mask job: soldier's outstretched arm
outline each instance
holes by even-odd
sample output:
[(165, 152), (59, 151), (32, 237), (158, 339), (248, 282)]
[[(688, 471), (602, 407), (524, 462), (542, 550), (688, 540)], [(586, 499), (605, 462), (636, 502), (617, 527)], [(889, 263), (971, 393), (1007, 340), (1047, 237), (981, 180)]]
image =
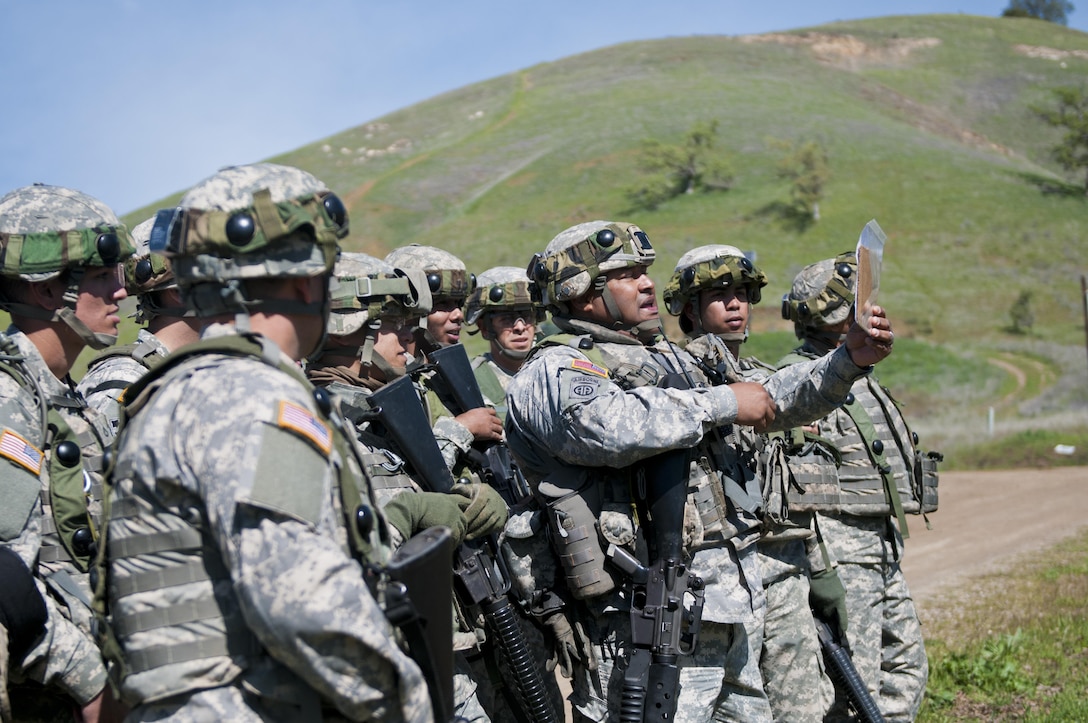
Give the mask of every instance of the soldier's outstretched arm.
[(738, 408), (736, 394), (726, 386), (697, 389), (669, 389), (650, 386), (625, 390), (609, 378), (606, 372), (572, 349), (555, 347), (523, 367), (511, 382), (507, 396), (508, 409), (507, 425), (535, 442), (538, 449), (551, 450), (565, 463), (582, 466), (624, 466), (667, 450), (695, 446), (711, 427), (736, 421)]

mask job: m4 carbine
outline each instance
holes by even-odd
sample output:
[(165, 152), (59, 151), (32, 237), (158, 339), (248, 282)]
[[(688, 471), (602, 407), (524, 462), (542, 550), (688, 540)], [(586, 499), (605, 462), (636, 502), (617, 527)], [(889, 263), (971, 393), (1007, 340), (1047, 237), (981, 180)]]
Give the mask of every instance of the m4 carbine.
[(607, 553), (614, 564), (629, 576), (631, 583), (631, 642), (621, 701), (620, 720), (626, 723), (674, 720), (680, 688), (679, 656), (693, 654), (697, 646), (703, 605), (703, 580), (689, 570), (684, 559), (682, 535), (690, 461), (689, 450), (681, 449), (663, 453), (644, 461), (639, 467), (636, 494), (641, 519), (650, 532), (647, 536), (651, 564), (644, 567), (636, 557), (624, 549), (611, 545)]
[[(494, 536), (462, 543), (454, 553), (454, 588), (462, 604), (481, 613), (492, 634), (498, 649), (512, 676), (523, 711), (530, 723), (549, 723), (558, 719), (551, 707), (541, 672), (535, 665), (509, 596), (510, 579)], [(404, 376), (374, 392), (368, 399), (376, 417), (414, 473), (414, 477), (427, 491), (449, 493), (455, 481), (445, 464), (419, 397), (410, 377)]]

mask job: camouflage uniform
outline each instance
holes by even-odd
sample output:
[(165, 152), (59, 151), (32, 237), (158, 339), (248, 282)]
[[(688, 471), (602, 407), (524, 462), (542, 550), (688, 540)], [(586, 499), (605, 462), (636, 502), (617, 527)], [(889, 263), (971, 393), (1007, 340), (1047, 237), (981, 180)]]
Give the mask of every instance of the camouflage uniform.
[[(754, 549), (756, 521), (735, 511), (704, 517), (698, 494), (720, 483), (705, 453), (714, 444), (722, 454), (736, 455), (737, 448), (707, 436), (711, 429), (730, 425), (738, 412), (736, 397), (726, 386), (710, 387), (691, 356), (672, 347), (650, 328), (633, 328), (638, 338), (569, 316), (564, 301), (585, 295), (599, 272), (652, 263), (654, 254), (645, 235), (635, 226), (599, 221), (579, 225), (561, 233), (531, 265), (531, 276), (541, 285), (554, 322), (570, 336), (543, 342), (508, 387), (507, 439), (540, 496), (552, 500), (552, 539), (569, 534), (554, 507), (555, 500), (583, 499), (597, 518), (594, 528), (606, 542), (635, 551), (637, 528), (632, 516), (628, 472), (639, 461), (672, 449), (699, 447), (699, 457), (692, 466), (684, 549), (691, 555), (691, 569), (706, 582), (702, 629), (697, 652), (681, 658), (681, 689), (676, 720), (770, 720), (770, 713), (758, 670), (758, 651), (753, 649), (744, 625), (761, 622), (765, 603)], [(603, 577), (579, 590), (580, 577), (567, 569), (574, 590), (584, 595), (600, 667), (576, 683), (572, 704), (581, 716), (596, 721), (616, 718), (630, 626), (623, 586)], [(782, 408), (774, 423), (788, 425), (824, 413), (861, 372), (845, 354), (834, 355), (806, 370), (796, 369), (777, 375), (765, 385)], [(678, 389), (655, 386), (660, 377), (685, 371), (699, 388)]]
[[(0, 509), (0, 544), (14, 551), (35, 575), (49, 611), (45, 635), (9, 673), (11, 679), (56, 685), (68, 698), (58, 701), (29, 684), (11, 692), (15, 716), (42, 715), (70, 709), (72, 699), (81, 707), (98, 695), (105, 685), (105, 667), (91, 636), (91, 592), (87, 573), (101, 510), (103, 447), (112, 437), (103, 420), (85, 405), (68, 376), (58, 380), (31, 339), (13, 325), (0, 338), (0, 346), (7, 358), (0, 366), (0, 405), (3, 428), (0, 438), (0, 481), (4, 502)], [(54, 311), (31, 306), (15, 296), (5, 296), (1, 306), (19, 318), (35, 318), (73, 332), (87, 345), (100, 349), (116, 340), (116, 336), (91, 330), (75, 313), (83, 277), (92, 270), (115, 266), (134, 250), (129, 233), (109, 208), (86, 194), (59, 187), (36, 185), (18, 189), (0, 198), (0, 240), (4, 253), (3, 277), (10, 293), (20, 285), (62, 278), (68, 286), (63, 307)]]
[[(170, 350), (156, 335), (147, 329), (140, 329), (135, 342), (122, 346), (116, 346), (101, 352), (89, 362), (87, 370), (76, 389), (86, 400), (88, 405), (104, 416), (115, 435), (120, 423), (120, 401), (123, 390), (167, 356)], [(155, 219), (152, 217), (134, 227), (132, 233), (136, 246), (136, 254), (125, 263), (125, 282), (128, 293), (137, 297), (137, 322), (145, 322), (164, 315), (174, 317), (189, 316), (193, 313), (183, 306), (179, 308), (165, 307), (159, 301), (158, 292), (177, 287), (169, 262), (158, 254), (150, 255), (149, 246), (150, 234)]]
[[(790, 464), (783, 457), (772, 455), (775, 445), (749, 427), (735, 427), (736, 438), (758, 461), (758, 476), (763, 487), (762, 530), (756, 547), (767, 606), (763, 621), (746, 626), (752, 649), (759, 658), (764, 689), (775, 721), (819, 723), (829, 703), (831, 681), (824, 674), (820, 647), (809, 603), (810, 554), (815, 551), (814, 534), (806, 520), (792, 519), (775, 509), (768, 482), (777, 474), (790, 475), (788, 470), (775, 468)], [(744, 304), (758, 304), (767, 277), (736, 247), (721, 245), (711, 245), (695, 248), (681, 256), (663, 295), (668, 312), (678, 317), (681, 328), (688, 336), (684, 349), (696, 358), (716, 383), (739, 381), (763, 382), (770, 378), (774, 370), (754, 360), (736, 359), (726, 341), (738, 346), (748, 338), (748, 329), (703, 334), (705, 322), (699, 318), (702, 291), (738, 288), (745, 289)], [(689, 314), (701, 323), (697, 330)]]
[[(818, 524), (847, 593), (849, 627), (847, 634), (855, 666), (887, 721), (910, 721), (917, 716), (929, 674), (919, 618), (901, 569), (903, 550), (902, 512), (919, 512), (919, 504), (912, 492), (914, 468), (914, 440), (896, 405), (873, 377), (855, 381), (846, 405), (818, 421), (818, 434), (838, 447), (843, 459), (838, 474), (840, 501), (837, 509), (818, 512)], [(856, 263), (851, 254), (807, 265), (798, 275), (783, 305), (804, 344), (783, 362), (799, 362), (827, 352), (841, 342), (827, 327), (849, 318), (854, 298)], [(847, 410), (860, 408), (874, 427), (876, 441), (890, 469), (886, 480), (875, 466), (855, 417)], [(845, 696), (839, 690), (828, 720), (850, 719)]]
[[(151, 238), (161, 238), (187, 298), (203, 317), (235, 313), (235, 325), (212, 324), (188, 354), (175, 356), (131, 388), (112, 475), (107, 564), (99, 592), (108, 604), (109, 633), (118, 649), (117, 669), (122, 696), (132, 707), (131, 720), (319, 720), (325, 715), (356, 720), (432, 720), (431, 702), (419, 668), (399, 647), (395, 632), (382, 613), (383, 576), (379, 572), (397, 539), (375, 508), (354, 441), (344, 435), (345, 422), (325, 393), (316, 393), (290, 358), (266, 337), (248, 333), (249, 310), (268, 305), (270, 313), (312, 314), (323, 325), (328, 301), (247, 298), (247, 280), (328, 277), (348, 221), (342, 204), (313, 176), (289, 167), (261, 164), (225, 169), (187, 192), (173, 218), (162, 218)], [(345, 511), (354, 511), (361, 523), (348, 527)]]

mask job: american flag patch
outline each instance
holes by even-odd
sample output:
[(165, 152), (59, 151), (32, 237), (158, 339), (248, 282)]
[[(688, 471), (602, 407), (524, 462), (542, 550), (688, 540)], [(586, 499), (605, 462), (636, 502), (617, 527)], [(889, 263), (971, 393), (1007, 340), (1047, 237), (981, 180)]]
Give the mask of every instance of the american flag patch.
[(313, 442), (320, 449), (327, 455), (332, 449), (332, 437), (330, 427), (318, 419), (310, 412), (300, 405), (287, 401), (282, 401), (280, 405), (279, 414), (277, 422), (280, 427), (292, 430)]
[(571, 367), (580, 371), (597, 375), (604, 378), (608, 378), (609, 374), (607, 370), (603, 369), (589, 361), (578, 359), (574, 359), (571, 363)]
[(15, 432), (5, 429), (0, 437), (0, 456), (7, 458), (25, 468), (36, 475), (40, 474), (43, 453)]

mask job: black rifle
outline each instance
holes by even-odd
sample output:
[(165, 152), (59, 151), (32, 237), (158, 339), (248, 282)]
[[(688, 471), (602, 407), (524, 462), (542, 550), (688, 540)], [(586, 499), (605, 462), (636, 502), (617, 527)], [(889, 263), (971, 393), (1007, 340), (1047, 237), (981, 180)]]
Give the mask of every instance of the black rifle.
[[(472, 369), (471, 362), (463, 345), (455, 344), (449, 346), (434, 348), (427, 353), (428, 364), (419, 370), (433, 369), (436, 374), (431, 383), (438, 397), (455, 416), (486, 405)], [(531, 496), (530, 488), (523, 474), (511, 456), (508, 447), (502, 442), (475, 443), (466, 457), (475, 471), (480, 474), (484, 481), (496, 489), (511, 508), (521, 505)]]
[(436, 721), (450, 721), (454, 711), (453, 678), (452, 618), (450, 614), (452, 603), (451, 585), (438, 583), (448, 576), (453, 553), (452, 537), (449, 528), (433, 526), (410, 538), (395, 552), (387, 567), (392, 583), (386, 588), (386, 617), (404, 633), (412, 657), (419, 665), (427, 682)]
[(688, 450), (680, 449), (661, 454), (644, 461), (640, 466), (636, 501), (651, 534), (647, 535), (651, 564), (645, 567), (625, 549), (611, 545), (608, 552), (612, 562), (629, 576), (632, 585), (631, 606), (631, 646), (623, 685), (620, 718), (624, 723), (640, 723), (644, 721), (671, 721), (675, 718), (680, 687), (679, 655), (692, 655), (697, 647), (703, 604), (703, 580), (688, 569), (683, 553), (682, 535), (690, 459)]
[[(481, 613), (491, 631), (500, 654), (510, 670), (525, 714), (532, 723), (557, 721), (549, 703), (541, 672), (535, 665), (509, 596), (510, 584), (509, 575), (493, 537), (463, 542), (454, 553), (454, 587), (463, 605)], [(426, 490), (449, 494), (455, 481), (446, 466), (411, 378), (406, 376), (386, 385), (367, 398), (378, 420)]]
[(840, 644), (828, 623), (814, 615), (819, 640), (833, 681), (841, 688), (860, 719), (866, 723), (884, 723), (884, 719), (877, 705), (854, 665), (847, 649)]

